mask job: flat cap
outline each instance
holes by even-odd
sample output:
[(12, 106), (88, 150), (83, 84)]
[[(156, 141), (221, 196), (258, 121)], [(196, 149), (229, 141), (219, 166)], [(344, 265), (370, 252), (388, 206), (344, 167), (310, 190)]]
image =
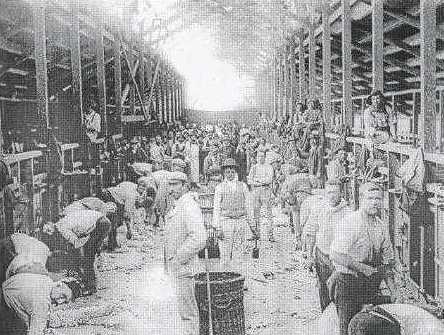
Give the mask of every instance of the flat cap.
[(172, 184), (179, 182), (186, 182), (188, 179), (185, 173), (179, 172), (175, 171), (177, 172), (170, 172), (168, 176), (168, 181), (171, 185)]

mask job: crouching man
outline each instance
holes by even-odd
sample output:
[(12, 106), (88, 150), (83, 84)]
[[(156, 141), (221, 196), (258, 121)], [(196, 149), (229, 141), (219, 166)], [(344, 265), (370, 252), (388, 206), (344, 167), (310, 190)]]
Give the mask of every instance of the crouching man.
[(196, 200), (189, 191), (186, 183), (188, 178), (184, 173), (178, 172), (171, 172), (168, 179), (169, 195), (172, 197), (173, 205), (167, 213), (165, 218), (166, 222), (165, 233), (164, 253), (166, 269), (172, 278), (175, 287), (178, 303), (179, 314), (183, 322), (184, 329), (183, 335), (195, 335), (199, 333), (199, 316), (197, 303), (195, 297), (194, 283), (193, 276), (198, 252), (206, 246), (207, 235), (200, 207)]
[(69, 212), (55, 224), (50, 223), (43, 226), (42, 240), (47, 243), (51, 250), (64, 251), (73, 260), (76, 271), (80, 274), (85, 286), (84, 294), (91, 294), (97, 292), (96, 283), (96, 277), (94, 267), (95, 257), (100, 252), (102, 244), (109, 232), (111, 227), (111, 223), (102, 212), (91, 210), (81, 210)]
[(132, 229), (136, 215), (136, 208), (143, 207), (147, 208), (153, 204), (156, 192), (156, 186), (153, 178), (145, 177), (138, 178), (137, 184), (130, 182), (123, 182), (116, 186), (103, 190), (100, 197), (103, 202), (114, 202), (117, 206), (117, 211), (110, 221), (112, 222), (108, 243), (108, 249), (111, 251), (119, 247), (117, 240), (117, 228), (125, 222), (127, 229), (127, 239), (132, 239)]
[(20, 233), (16, 233), (0, 242), (0, 275), (2, 283), (2, 298), (0, 298), (0, 335), (43, 334), (46, 328), (51, 304), (60, 304), (69, 302), (79, 295), (80, 287), (76, 282), (53, 282), (45, 266), (50, 253), (49, 249), (45, 244), (34, 238)]

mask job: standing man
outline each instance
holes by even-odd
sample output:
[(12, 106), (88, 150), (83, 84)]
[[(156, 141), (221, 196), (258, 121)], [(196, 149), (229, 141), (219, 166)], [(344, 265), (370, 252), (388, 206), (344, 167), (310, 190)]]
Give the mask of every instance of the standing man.
[(310, 265), (314, 264), (318, 279), (318, 284), (321, 310), (324, 311), (331, 302), (329, 295), (327, 284), (328, 279), (334, 271), (334, 267), (330, 259), (330, 247), (333, 240), (336, 228), (343, 219), (352, 212), (345, 200), (341, 198), (341, 185), (340, 181), (332, 180), (325, 185), (324, 201), (316, 203), (316, 210), (309, 216), (308, 221), (304, 227), (304, 233), (307, 245)]
[(207, 235), (200, 206), (188, 190), (186, 183), (188, 178), (184, 173), (178, 172), (171, 172), (168, 179), (169, 187), (169, 193), (175, 203), (166, 215), (166, 229), (164, 249), (165, 264), (168, 272), (172, 278), (175, 287), (178, 303), (179, 314), (183, 322), (184, 329), (183, 335), (195, 335), (199, 333), (199, 315), (197, 303), (195, 297), (194, 282), (193, 278), (198, 252), (206, 246)]
[(88, 145), (88, 149), (89, 157), (88, 157), (92, 165), (91, 167), (94, 168), (99, 165), (99, 152), (98, 148), (97, 139), (101, 131), (101, 118), (100, 114), (95, 111), (97, 109), (97, 105), (95, 102), (91, 102), (86, 110), (84, 118), (84, 122), (86, 130), (86, 134), (89, 140)]
[(262, 206), (266, 206), (266, 231), (269, 242), (276, 242), (273, 233), (273, 223), (272, 212), (271, 197), (272, 191), (271, 187), (273, 179), (274, 173), (273, 167), (269, 164), (265, 163), (265, 151), (258, 151), (257, 156), (257, 164), (252, 166), (248, 177), (249, 184), (252, 188), (252, 192), (254, 213), (254, 217), (256, 224), (256, 238), (260, 238), (260, 211)]
[[(214, 211), (213, 224), (219, 236), (220, 258), (223, 271), (231, 271), (233, 258), (241, 262), (246, 252), (246, 236), (247, 224), (252, 231), (256, 230), (252, 226), (253, 221), (252, 214), (248, 197), (248, 189), (245, 183), (238, 180), (237, 174), (238, 166), (234, 159), (229, 158), (225, 160), (222, 166), (224, 178), (223, 182), (216, 186), (214, 198)], [(245, 274), (246, 270), (241, 272)]]
[(350, 321), (362, 308), (366, 304), (373, 304), (381, 282), (384, 279), (391, 293), (393, 303), (397, 300), (399, 296), (394, 281), (394, 277), (391, 269), (394, 264), (394, 253), (387, 226), (379, 217), (382, 206), (382, 189), (377, 183), (369, 182), (360, 186), (360, 208), (346, 217), (336, 231), (331, 247), (331, 258), (336, 269), (330, 280), (331, 297), (333, 297), (337, 310), (341, 335), (347, 335)]

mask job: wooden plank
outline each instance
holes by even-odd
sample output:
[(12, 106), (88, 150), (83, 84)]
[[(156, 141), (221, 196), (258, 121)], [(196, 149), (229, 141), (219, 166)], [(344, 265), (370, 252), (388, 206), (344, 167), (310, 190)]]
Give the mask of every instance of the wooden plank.
[(116, 36), (113, 43), (114, 63), (114, 92), (116, 108), (115, 112), (120, 120), (120, 133), (123, 133), (123, 126), (121, 118), (123, 114), (122, 101), (122, 75), (121, 52), (121, 43), (120, 36)]
[(439, 152), (444, 152), (443, 138), (444, 134), (444, 91), (442, 90), (440, 91), (439, 92), (439, 111), (437, 121), (439, 126), (438, 127), (438, 131), (437, 138), (438, 142)]
[(72, 104), (73, 112), (80, 117), (82, 126), (84, 122), (83, 103), (82, 74), (81, 55), (80, 41), (79, 8), (79, 0), (71, 0), (71, 26), (69, 38), (70, 42), (71, 56), (72, 84)]
[(39, 116), (45, 124), (46, 128), (49, 129), (50, 125), (49, 119), (48, 96), (48, 87), (47, 64), (46, 39), (46, 27), (45, 6), (44, 2), (38, 2), (33, 5), (34, 44), (35, 50), (34, 49), (35, 57), (36, 76), (37, 98), (37, 112)]
[(373, 89), (383, 92), (384, 90), (384, 35), (383, 28), (384, 20), (384, 15), (383, 0), (372, 0), (372, 67)]
[(435, 124), (436, 116), (436, 95), (435, 91), (436, 87), (436, 5), (435, 1), (421, 0), (420, 3), (421, 30), (420, 28), (421, 42), (421, 114), (423, 127), (420, 135), (422, 140), (422, 146), (425, 152), (431, 152), (435, 151), (436, 145), (436, 128)]
[(307, 94), (306, 80), (305, 73), (305, 60), (304, 39), (304, 32), (302, 28), (298, 33), (299, 43), (299, 90), (300, 100), (303, 101), (307, 98), (306, 94)]
[(316, 94), (316, 86), (315, 82), (316, 76), (316, 70), (315, 47), (314, 24), (310, 23), (308, 23), (308, 30), (309, 52), (309, 98), (311, 99), (315, 99), (317, 95)]
[(322, 7), (322, 25), (323, 29), (322, 44), (323, 77), (323, 114), (326, 125), (327, 130), (331, 128), (332, 122), (332, 114), (331, 97), (332, 89), (331, 54), (331, 36), (330, 17), (330, 13), (329, 0), (324, 0), (324, 3)]
[(351, 21), (351, 17), (350, 0), (342, 0), (342, 66), (343, 88), (343, 118), (345, 126), (353, 127), (352, 97), (352, 44)]
[(288, 61), (287, 57), (288, 57), (286, 48), (284, 48), (282, 59), (283, 67), (282, 65), (283, 77), (283, 104), (282, 115), (284, 120), (287, 115), (288, 115), (288, 82), (289, 84), (288, 75)]
[(97, 17), (97, 25), (95, 31), (95, 43), (97, 66), (96, 70), (97, 74), (98, 99), (99, 113), (102, 118), (102, 130), (107, 137), (108, 133), (108, 129), (106, 101), (106, 88), (105, 65), (104, 51), (103, 30), (103, 24), (101, 20), (101, 16), (99, 14)]
[(273, 103), (272, 114), (272, 119), (275, 120), (276, 120), (276, 114), (277, 110), (276, 106), (277, 102), (277, 82), (276, 84), (277, 79), (276, 72), (277, 74), (276, 63), (276, 56), (274, 56), (272, 64), (272, 99)]

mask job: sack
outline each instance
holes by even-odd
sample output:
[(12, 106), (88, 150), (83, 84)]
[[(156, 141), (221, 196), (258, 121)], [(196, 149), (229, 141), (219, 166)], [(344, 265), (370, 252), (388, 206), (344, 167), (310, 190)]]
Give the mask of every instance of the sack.
[(423, 151), (420, 147), (413, 156), (412, 154), (409, 159), (403, 164), (399, 170), (399, 174), (402, 180), (405, 187), (411, 190), (421, 193), (425, 192), (425, 180), (426, 170), (424, 162), (424, 156)]

